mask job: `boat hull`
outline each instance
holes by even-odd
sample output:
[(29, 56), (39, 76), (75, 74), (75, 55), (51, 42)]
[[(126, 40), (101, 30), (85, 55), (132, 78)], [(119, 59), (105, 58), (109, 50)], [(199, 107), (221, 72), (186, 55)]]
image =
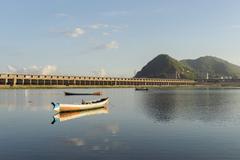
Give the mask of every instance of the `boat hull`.
[(86, 93), (74, 93), (68, 92), (64, 92), (66, 96), (72, 96), (83, 95), (81, 96), (88, 95), (102, 95), (102, 93), (100, 92)]
[(66, 104), (52, 103), (54, 107), (54, 111), (59, 112), (67, 112), (76, 111), (87, 110), (101, 108), (105, 106), (109, 103), (109, 99), (107, 98), (102, 101), (97, 103), (93, 101), (92, 102), (88, 102), (85, 104)]
[(148, 91), (148, 88), (135, 88), (136, 91)]
[(101, 108), (88, 110), (80, 111), (66, 112), (58, 113), (53, 117), (55, 121), (57, 121), (61, 122), (70, 120), (83, 117), (88, 116), (96, 115), (101, 114), (106, 114), (108, 113), (108, 109), (107, 107), (103, 107)]

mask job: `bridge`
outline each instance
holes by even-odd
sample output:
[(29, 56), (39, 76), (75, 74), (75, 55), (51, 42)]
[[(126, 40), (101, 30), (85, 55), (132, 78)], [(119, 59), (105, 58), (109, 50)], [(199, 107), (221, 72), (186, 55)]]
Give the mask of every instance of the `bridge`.
[(118, 87), (149, 87), (172, 86), (181, 86), (194, 85), (196, 82), (192, 80), (180, 79), (169, 79), (147, 78), (133, 78), (111, 77), (99, 77), (77, 76), (54, 75), (44, 75), (22, 74), (9, 74), (3, 73), (5, 74), (0, 74), (0, 88), (7, 87), (63, 87), (80, 87), (78, 88), (85, 87), (113, 87), (111, 88)]

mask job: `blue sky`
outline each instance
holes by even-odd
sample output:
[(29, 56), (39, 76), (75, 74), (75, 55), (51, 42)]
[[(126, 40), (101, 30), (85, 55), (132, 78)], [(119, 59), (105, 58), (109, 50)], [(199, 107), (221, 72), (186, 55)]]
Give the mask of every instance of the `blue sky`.
[(216, 56), (227, 60), (240, 66), (240, 60), (239, 56), (240, 50), (240, 0), (167, 0), (163, 1), (159, 0), (147, 0), (143, 1), (131, 0), (123, 0), (119, 1), (115, 0), (43, 0), (39, 1), (29, 0), (0, 0), (0, 51), (1, 55), (0, 72), (6, 72), (10, 71), (21, 72), (41, 72), (45, 69), (47, 73), (55, 72), (63, 74), (90, 75), (99, 74), (100, 70), (114, 76), (133, 76), (134, 72), (138, 70), (150, 60), (159, 54), (168, 54), (176, 59), (193, 58), (208, 55)]

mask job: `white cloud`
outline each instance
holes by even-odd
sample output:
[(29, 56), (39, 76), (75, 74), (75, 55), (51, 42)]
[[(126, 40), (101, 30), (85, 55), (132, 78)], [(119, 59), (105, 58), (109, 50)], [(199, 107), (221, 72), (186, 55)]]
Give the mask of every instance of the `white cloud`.
[(100, 76), (102, 77), (106, 77), (107, 75), (107, 71), (106, 73), (105, 69), (101, 69), (100, 72)]
[(85, 30), (81, 29), (83, 28), (78, 27), (76, 28), (72, 31), (68, 31), (64, 32), (66, 36), (73, 37), (71, 38), (76, 38), (84, 34), (85, 34)]
[(105, 69), (101, 68), (103, 69), (92, 71), (92, 76), (97, 76), (104, 77), (108, 76), (108, 75)]
[(57, 71), (57, 67), (53, 65), (48, 65), (42, 68), (42, 74), (45, 75), (49, 75), (55, 73)]
[(107, 24), (92, 24), (94, 25), (90, 25), (89, 28), (94, 29), (96, 29), (107, 28), (111, 26)]
[(7, 67), (9, 72), (15, 73), (17, 70), (14, 66), (8, 65)]
[(95, 31), (100, 34), (104, 36), (112, 35), (115, 32), (120, 32), (129, 27), (127, 26), (129, 25), (113, 25), (101, 23), (97, 23), (95, 24), (87, 25), (79, 27), (73, 28), (72, 30), (60, 29), (54, 29), (54, 28), (50, 30), (50, 32), (60, 34), (69, 37), (73, 38), (77, 38), (83, 36), (88, 30), (89, 35)]
[(129, 25), (124, 24), (126, 25), (116, 25), (104, 24), (98, 23), (100, 24), (94, 24), (86, 26), (87, 28), (95, 30), (100, 30), (100, 29), (104, 31), (105, 32), (109, 33), (112, 32), (118, 32), (123, 30), (129, 27), (127, 26)]
[(57, 67), (53, 65), (40, 66), (34, 65), (26, 67), (15, 67), (11, 65), (8, 65), (7, 68), (8, 68), (8, 72), (13, 73), (22, 73), (37, 74), (48, 75), (53, 74), (57, 72)]
[(119, 43), (118, 42), (113, 40), (114, 41), (108, 42), (110, 43), (100, 45), (95, 47), (94, 49), (96, 50), (109, 49), (118, 49), (119, 47)]
[(114, 41), (110, 41), (112, 42), (106, 44), (105, 47), (105, 48), (110, 49), (118, 49), (119, 47), (119, 46), (118, 42)]

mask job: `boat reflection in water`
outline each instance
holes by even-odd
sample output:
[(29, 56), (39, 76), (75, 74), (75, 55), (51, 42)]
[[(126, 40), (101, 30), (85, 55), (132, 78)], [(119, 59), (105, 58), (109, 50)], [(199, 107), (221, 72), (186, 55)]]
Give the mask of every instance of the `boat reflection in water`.
[(62, 122), (74, 119), (83, 117), (88, 116), (94, 115), (105, 114), (109, 113), (109, 111), (108, 106), (103, 106), (102, 108), (92, 109), (81, 111), (77, 111), (65, 112), (61, 112), (53, 116), (53, 121), (50, 123), (53, 124), (56, 122)]

